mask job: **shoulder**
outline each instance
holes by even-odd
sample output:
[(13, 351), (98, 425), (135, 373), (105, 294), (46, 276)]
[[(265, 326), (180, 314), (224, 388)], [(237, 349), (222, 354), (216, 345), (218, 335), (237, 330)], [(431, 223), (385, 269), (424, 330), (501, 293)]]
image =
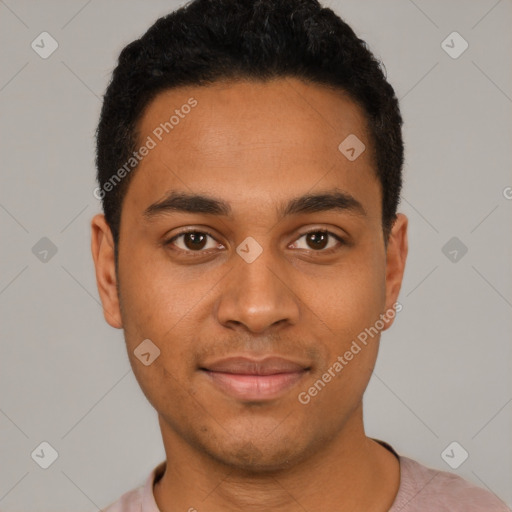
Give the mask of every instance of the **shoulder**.
[(399, 490), (390, 512), (426, 512), (431, 511), (440, 512), (444, 511), (457, 512), (511, 512), (504, 503), (492, 493), (475, 485), (455, 474), (427, 467), (412, 459), (400, 455), (401, 479)]
[(116, 501), (105, 508), (103, 512), (140, 512), (141, 508), (143, 492), (143, 485), (137, 488), (132, 490), (125, 493)]
[(153, 490), (154, 484), (164, 473), (167, 461), (163, 461), (154, 468), (147, 478), (144, 484), (123, 494), (118, 500), (108, 506), (103, 512), (159, 512), (154, 496)]

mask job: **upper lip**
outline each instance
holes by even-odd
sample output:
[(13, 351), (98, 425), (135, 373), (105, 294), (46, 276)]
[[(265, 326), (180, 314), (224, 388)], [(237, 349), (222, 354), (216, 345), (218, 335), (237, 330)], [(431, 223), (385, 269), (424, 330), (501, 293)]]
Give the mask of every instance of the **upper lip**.
[(280, 357), (271, 356), (260, 359), (245, 357), (231, 357), (218, 360), (202, 366), (201, 369), (216, 372), (245, 375), (269, 375), (287, 373), (295, 373), (304, 371), (310, 368), (303, 364), (287, 359)]

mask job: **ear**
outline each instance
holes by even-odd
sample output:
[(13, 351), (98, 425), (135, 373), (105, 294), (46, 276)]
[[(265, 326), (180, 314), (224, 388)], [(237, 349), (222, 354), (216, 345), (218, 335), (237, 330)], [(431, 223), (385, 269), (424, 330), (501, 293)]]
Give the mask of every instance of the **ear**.
[[(398, 311), (398, 307), (393, 307), (397, 301), (403, 278), (408, 250), (408, 243), (407, 234), (408, 220), (405, 215), (398, 213), (391, 230), (388, 242), (386, 254), (386, 311), (391, 309)], [(391, 326), (394, 321), (388, 321), (384, 330)]]
[(97, 286), (103, 307), (104, 317), (108, 324), (115, 328), (122, 328), (122, 322), (119, 303), (119, 299), (117, 291), (117, 279), (115, 265), (115, 257), (113, 236), (110, 228), (103, 214), (97, 214), (91, 221), (92, 236), (91, 241), (91, 247), (95, 268)]

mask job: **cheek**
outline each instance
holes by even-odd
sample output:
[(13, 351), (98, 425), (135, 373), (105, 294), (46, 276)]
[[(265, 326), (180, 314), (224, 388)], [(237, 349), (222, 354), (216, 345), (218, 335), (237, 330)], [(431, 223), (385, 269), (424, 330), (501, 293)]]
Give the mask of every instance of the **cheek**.
[[(120, 260), (119, 270), (120, 278), (120, 299), (122, 311), (125, 339), (130, 356), (137, 371), (144, 373), (144, 368), (132, 353), (144, 339), (149, 339), (160, 349), (160, 354), (156, 362), (163, 367), (158, 377), (168, 381), (169, 386), (181, 386), (188, 380), (196, 363), (195, 357), (196, 349), (200, 347), (201, 329), (210, 319), (212, 312), (209, 306), (212, 294), (219, 293), (215, 285), (222, 286), (222, 278), (227, 269), (214, 269), (207, 271), (190, 265), (180, 267), (170, 262), (164, 251), (151, 251), (141, 249)], [(180, 382), (173, 382), (172, 377), (176, 378)], [(149, 386), (154, 381), (148, 381)]]
[(309, 289), (305, 302), (318, 315), (315, 320), (319, 330), (323, 331), (322, 342), (325, 348), (322, 364), (312, 376), (309, 389), (303, 389), (311, 399), (311, 409), (319, 411), (333, 403), (344, 404), (345, 409), (353, 409), (358, 405), (370, 378), (377, 358), (380, 334), (380, 330), (375, 330), (375, 326), (385, 306), (385, 264), (383, 251), (376, 245), (354, 252), (339, 265), (321, 279), (308, 279), (303, 282), (304, 292)]
[[(128, 258), (120, 259), (119, 271), (120, 291), (125, 340), (133, 372), (148, 401), (158, 410), (172, 410), (178, 417), (182, 412), (175, 404), (190, 402), (190, 382), (193, 365), (193, 351), (191, 347), (197, 334), (197, 324), (191, 321), (200, 299), (208, 290), (207, 284), (199, 279), (188, 280), (175, 268), (171, 273), (171, 265), (167, 262), (158, 261), (158, 257), (146, 258), (135, 250)], [(147, 366), (141, 362), (135, 353), (142, 341), (148, 339), (159, 349), (158, 357)], [(150, 350), (156, 350), (151, 346)]]
[[(357, 265), (345, 265), (328, 281), (329, 285), (323, 288), (322, 293), (310, 294), (309, 304), (312, 310), (319, 313), (316, 322), (318, 327), (324, 334), (321, 341), (325, 348), (321, 364), (312, 375), (310, 381), (302, 390), (302, 402), (309, 401), (307, 405), (312, 415), (318, 414), (329, 425), (333, 428), (343, 421), (349, 411), (355, 410), (359, 405), (374, 368), (378, 352), (380, 331), (374, 329), (385, 304), (384, 275), (382, 265), (375, 261), (375, 265), (365, 264), (360, 259)], [(332, 404), (339, 404), (334, 409)]]
[(180, 269), (170, 264), (163, 255), (163, 251), (147, 251), (141, 250), (131, 252), (129, 256), (120, 257), (119, 273), (120, 277), (120, 296), (123, 309), (123, 321), (139, 330), (146, 337), (165, 340), (165, 336), (177, 325), (180, 319), (184, 318), (201, 296), (202, 288), (206, 288), (204, 280), (187, 278)]
[(174, 366), (171, 359), (167, 358), (163, 354), (149, 366), (144, 366), (135, 358), (130, 358), (135, 377), (140, 387), (148, 401), (160, 414), (164, 414), (167, 423), (172, 426), (175, 431), (181, 431), (182, 436), (187, 437), (187, 428), (182, 426), (190, 425), (190, 423), (199, 424), (204, 421), (204, 410), (200, 404), (200, 398), (196, 398), (195, 390), (190, 386), (189, 377), (179, 372), (182, 365)]
[(384, 256), (380, 254), (378, 247), (362, 251), (355, 251), (341, 263), (315, 276), (301, 277), (304, 301), (318, 317), (318, 321), (323, 322), (329, 328), (332, 338), (337, 339), (337, 348), (342, 348), (346, 342), (359, 334), (362, 330), (373, 325), (383, 311), (385, 304), (385, 267)]

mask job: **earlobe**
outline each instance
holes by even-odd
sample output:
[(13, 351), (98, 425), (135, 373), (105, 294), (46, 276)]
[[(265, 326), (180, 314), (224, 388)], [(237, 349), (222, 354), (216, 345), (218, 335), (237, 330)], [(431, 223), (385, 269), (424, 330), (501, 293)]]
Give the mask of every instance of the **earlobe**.
[[(408, 250), (408, 241), (407, 234), (408, 220), (405, 215), (398, 213), (389, 237), (386, 255), (387, 255), (386, 264), (386, 310), (395, 309), (393, 306), (397, 302), (403, 278)], [(386, 328), (392, 325), (391, 321)]]
[(98, 290), (103, 306), (104, 317), (108, 324), (115, 328), (122, 328), (122, 321), (120, 312), (115, 263), (115, 256), (113, 236), (110, 228), (103, 214), (98, 214), (91, 220), (91, 246), (92, 254), (95, 266), (96, 279)]

